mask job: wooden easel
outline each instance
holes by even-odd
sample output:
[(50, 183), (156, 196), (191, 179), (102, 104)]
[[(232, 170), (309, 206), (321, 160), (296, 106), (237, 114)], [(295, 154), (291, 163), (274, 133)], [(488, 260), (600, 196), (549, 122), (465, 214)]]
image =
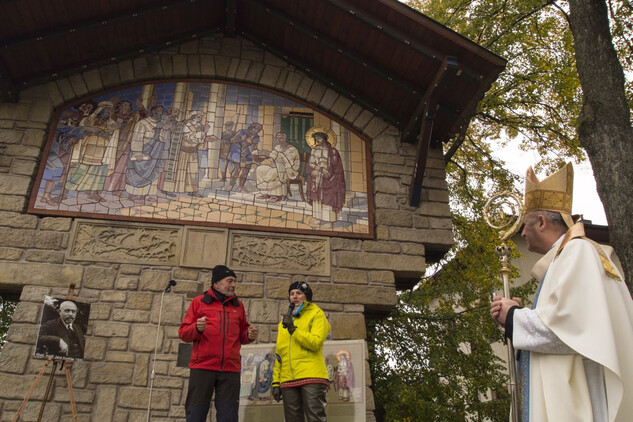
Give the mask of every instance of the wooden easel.
[[(29, 389), (17, 412), (10, 422), (17, 422), (24, 408), (28, 402), (32, 394), (47, 368), (52, 361), (53, 363), (45, 394), (41, 405), (39, 415), (37, 421), (41, 422), (43, 415), (53, 382), (57, 367), (61, 361), (60, 371), (62, 367), (64, 367), (69, 395), (69, 399), (73, 416), (73, 421), (78, 422), (78, 417), (75, 404), (73, 390), (72, 386), (71, 371), (73, 360), (49, 356), (47, 359), (39, 373)], [(75, 300), (73, 293), (74, 293), (75, 283), (70, 283), (68, 293), (65, 299), (70, 300)]]

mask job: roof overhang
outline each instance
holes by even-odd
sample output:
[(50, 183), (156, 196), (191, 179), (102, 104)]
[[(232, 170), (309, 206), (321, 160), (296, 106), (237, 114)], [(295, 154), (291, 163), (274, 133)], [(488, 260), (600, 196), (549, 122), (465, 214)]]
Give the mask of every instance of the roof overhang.
[(396, 0), (306, 0), (289, 2), (285, 0), (117, 0), (87, 2), (80, 0), (53, 2), (46, 0), (5, 0), (0, 3), (0, 101), (17, 101), (22, 89), (62, 77), (158, 50), (189, 40), (220, 33), (227, 37), (240, 36), (267, 50), (390, 123), (401, 131), (402, 141), (419, 145), (416, 172), (413, 178), (410, 203), (417, 206), (428, 148), (449, 140), (469, 121), (478, 103), (505, 66), (505, 60)]

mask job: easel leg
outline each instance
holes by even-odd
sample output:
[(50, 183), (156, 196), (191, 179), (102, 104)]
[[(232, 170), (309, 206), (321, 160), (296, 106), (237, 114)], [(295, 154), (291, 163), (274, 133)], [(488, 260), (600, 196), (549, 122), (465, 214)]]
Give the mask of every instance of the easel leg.
[[(65, 372), (69, 394), (69, 398), (73, 415), (73, 421), (78, 422), (78, 417), (73, 392), (70, 368), (72, 364), (72, 360), (65, 360), (55, 359), (51, 355), (47, 360), (29, 389), (17, 412), (11, 420), (11, 422), (17, 422), (20, 416), (42, 376), (49, 364), (53, 361), (53, 365), (43, 400), (40, 409), (39, 415), (37, 421), (41, 422), (46, 404), (48, 399), (53, 382), (56, 369), (60, 361), (62, 362), (62, 368), (65, 362), (66, 365)], [(73, 293), (74, 293), (75, 283), (70, 283), (66, 299), (70, 300), (74, 300)]]
[(65, 371), (67, 383), (69, 394), (69, 398), (74, 421), (76, 422), (78, 421), (78, 417), (75, 404), (73, 390), (72, 386), (71, 373), (70, 371), (71, 367), (71, 361), (67, 362)]
[(28, 402), (32, 394), (43, 374), (53, 358), (49, 357), (42, 368), (34, 381), (28, 391), (16, 414), (12, 419), (11, 422), (17, 422), (21, 413)]
[(54, 360), (53, 365), (45, 393), (40, 410), (37, 421), (41, 422), (43, 415), (44, 411), (53, 382), (56, 368), (57, 368), (58, 362), (57, 360)]

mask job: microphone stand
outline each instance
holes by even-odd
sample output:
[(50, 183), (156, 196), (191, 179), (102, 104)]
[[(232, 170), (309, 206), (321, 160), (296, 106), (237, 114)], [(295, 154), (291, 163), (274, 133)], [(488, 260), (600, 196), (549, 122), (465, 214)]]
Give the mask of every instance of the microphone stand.
[(172, 286), (176, 286), (176, 281), (170, 280), (167, 287), (162, 291), (161, 295), (161, 299), (160, 303), (156, 337), (153, 357), (152, 368), (150, 378), (149, 395), (147, 411), (147, 416), (146, 421), (149, 422), (151, 413), (152, 394), (153, 390), (155, 375), (155, 367), (158, 345), (160, 334), (160, 328), (162, 315), (163, 303), (165, 293), (171, 291)]

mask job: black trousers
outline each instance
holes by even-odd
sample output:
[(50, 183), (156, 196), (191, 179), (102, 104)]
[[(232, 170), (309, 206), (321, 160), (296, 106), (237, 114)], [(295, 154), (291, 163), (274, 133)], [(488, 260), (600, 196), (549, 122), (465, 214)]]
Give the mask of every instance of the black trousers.
[(238, 422), (240, 379), (240, 374), (237, 372), (223, 372), (198, 369), (191, 369), (190, 374), (188, 390), (185, 405), (187, 422), (205, 422), (210, 409), (211, 399), (215, 391), (215, 399), (214, 401), (217, 414), (217, 422)]
[(307, 422), (326, 422), (327, 419), (325, 411), (327, 386), (323, 384), (308, 384), (300, 387), (284, 388), (281, 389), (283, 398), (285, 422), (305, 422), (304, 413), (307, 418)]

